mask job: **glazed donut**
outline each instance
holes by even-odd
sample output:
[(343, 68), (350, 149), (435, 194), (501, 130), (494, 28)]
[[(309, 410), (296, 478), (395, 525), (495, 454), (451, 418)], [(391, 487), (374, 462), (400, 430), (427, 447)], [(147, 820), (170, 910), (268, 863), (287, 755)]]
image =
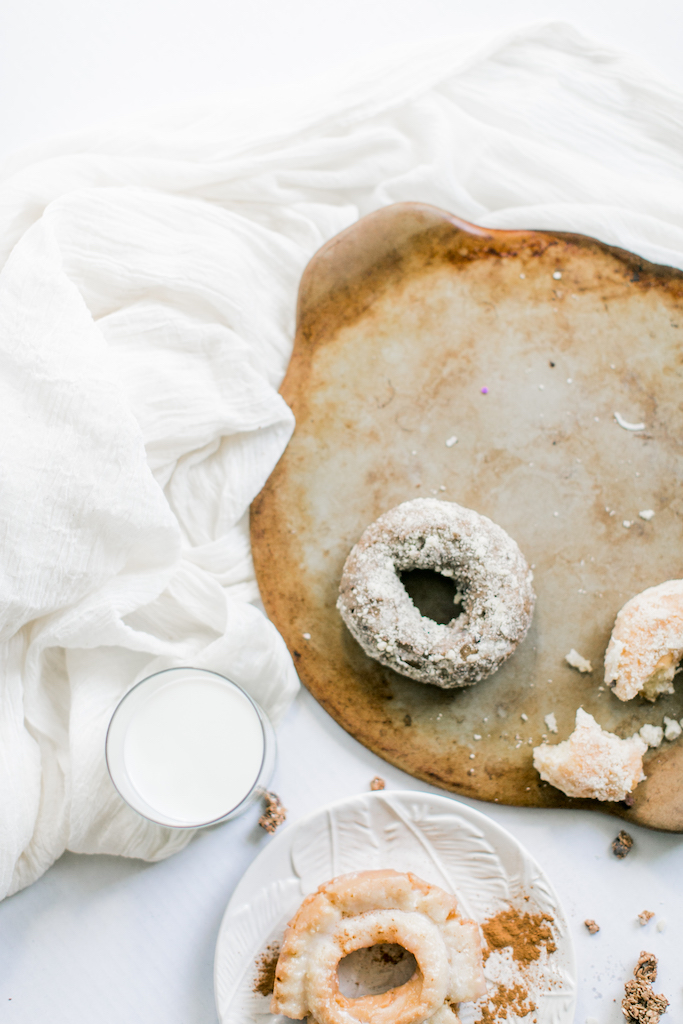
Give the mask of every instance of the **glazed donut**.
[(605, 656), (605, 682), (612, 687), (616, 696), (623, 701), (629, 700), (638, 694), (653, 702), (659, 694), (674, 693), (673, 678), (683, 655), (683, 580), (671, 580), (647, 589), (629, 600), (618, 613)]
[[(332, 879), (306, 898), (286, 929), (277, 965), (270, 1012), (297, 1019), (310, 1015), (317, 1024), (415, 1024), (429, 1020), (433, 1024), (457, 1024), (458, 1019), (450, 1004), (477, 998), (486, 991), (478, 925), (459, 917), (456, 898), (411, 874), (385, 870), (352, 873)], [(399, 944), (413, 954), (419, 967), (406, 983), (381, 994), (350, 999), (340, 993), (337, 971), (339, 961), (352, 951), (384, 942)]]
[[(496, 670), (526, 635), (534, 609), (533, 575), (515, 541), (488, 518), (456, 504), (432, 499), (415, 499), (395, 507), (369, 525), (344, 564), (337, 607), (350, 632), (369, 656), (411, 679), (448, 688), (472, 685)], [(454, 579), (464, 592), (461, 614), (445, 626), (420, 614), (401, 582), (400, 573), (416, 568), (431, 570)]]

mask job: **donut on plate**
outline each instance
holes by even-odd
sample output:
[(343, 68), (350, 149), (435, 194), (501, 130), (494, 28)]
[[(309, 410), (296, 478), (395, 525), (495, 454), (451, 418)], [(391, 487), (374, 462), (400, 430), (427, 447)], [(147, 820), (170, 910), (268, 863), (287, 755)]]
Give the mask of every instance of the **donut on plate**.
[[(494, 672), (510, 656), (529, 628), (535, 602), (531, 571), (516, 542), (500, 527), (486, 517), (457, 504), (429, 498), (407, 501), (381, 516), (365, 530), (345, 561), (337, 606), (349, 630), (367, 654), (384, 665), (415, 680), (448, 688), (470, 686)], [(454, 579), (463, 593), (461, 614), (445, 626), (420, 614), (400, 580), (401, 573), (415, 568), (431, 570)]]
[[(479, 931), (475, 922), (460, 918), (455, 897), (411, 874), (388, 870), (356, 872), (337, 877), (306, 898), (287, 927), (277, 965), (271, 1011), (297, 1020), (309, 1015), (316, 1024), (413, 1024), (428, 1021), (432, 1024), (459, 1024), (454, 1004), (477, 998), (486, 992)], [(348, 999), (339, 992), (338, 961), (351, 952), (380, 943), (396, 943), (413, 953), (418, 968), (406, 983), (381, 994)]]

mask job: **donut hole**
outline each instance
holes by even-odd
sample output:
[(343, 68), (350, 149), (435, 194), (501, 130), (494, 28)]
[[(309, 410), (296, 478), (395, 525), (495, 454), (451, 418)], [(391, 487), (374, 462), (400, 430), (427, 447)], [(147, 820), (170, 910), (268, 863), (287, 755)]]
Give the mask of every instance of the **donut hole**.
[(355, 950), (343, 958), (338, 964), (338, 980), (340, 993), (348, 999), (354, 999), (369, 995), (377, 995), (404, 984), (412, 978), (418, 968), (414, 955), (400, 945), (392, 943), (380, 943), (369, 947), (365, 947)]
[(463, 588), (459, 581), (432, 570), (424, 569), (411, 569), (401, 573), (399, 578), (414, 605), (422, 615), (440, 624), (447, 625), (459, 616), (462, 611)]

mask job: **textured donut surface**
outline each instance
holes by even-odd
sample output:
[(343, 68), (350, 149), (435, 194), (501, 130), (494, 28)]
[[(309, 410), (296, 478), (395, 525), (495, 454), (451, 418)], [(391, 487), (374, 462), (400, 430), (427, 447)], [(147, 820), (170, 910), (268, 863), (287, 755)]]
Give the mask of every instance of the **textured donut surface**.
[(669, 694), (674, 692), (673, 678), (683, 656), (683, 580), (668, 581), (647, 589), (629, 600), (617, 615), (605, 657), (605, 682), (612, 687), (616, 696), (625, 702), (638, 694), (653, 702), (659, 694)]
[[(297, 1020), (309, 1015), (316, 1024), (419, 1024), (428, 1020), (434, 1024), (459, 1024), (452, 1004), (477, 998), (486, 991), (478, 925), (459, 916), (456, 898), (409, 873), (384, 870), (353, 873), (335, 878), (306, 898), (286, 929), (277, 967), (271, 1010)], [(397, 943), (412, 952), (419, 967), (406, 983), (381, 994), (348, 999), (339, 990), (337, 968), (340, 960), (353, 950), (385, 942)]]
[[(414, 499), (389, 510), (367, 528), (345, 561), (337, 606), (348, 629), (369, 656), (400, 673), (418, 681), (448, 688), (472, 685), (496, 670), (527, 634), (535, 603), (531, 571), (516, 542), (500, 527), (486, 517), (457, 504), (433, 499)], [(461, 615), (445, 625), (421, 615), (403, 586), (399, 574), (412, 569), (431, 570), (454, 579), (463, 592)]]

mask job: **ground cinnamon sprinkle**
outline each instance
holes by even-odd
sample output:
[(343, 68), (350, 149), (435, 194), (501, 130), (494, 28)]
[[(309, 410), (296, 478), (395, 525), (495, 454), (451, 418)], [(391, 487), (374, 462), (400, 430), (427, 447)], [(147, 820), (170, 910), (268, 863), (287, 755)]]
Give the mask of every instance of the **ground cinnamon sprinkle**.
[(495, 950), (511, 946), (513, 959), (523, 966), (539, 959), (543, 945), (549, 954), (555, 952), (556, 946), (550, 926), (554, 919), (548, 914), (537, 914), (523, 913), (514, 908), (499, 913), (485, 922), (482, 927), (488, 946), (484, 953), (485, 960)]
[(496, 1024), (496, 1022), (508, 1019), (508, 1015), (512, 1014), (517, 1017), (524, 1017), (538, 1008), (536, 1004), (530, 1000), (527, 989), (519, 983), (515, 983), (509, 986), (499, 985), (496, 994), (488, 999), (487, 1005), (481, 1008), (482, 1015), (478, 1024)]
[(256, 962), (257, 974), (254, 980), (253, 991), (267, 997), (273, 993), (275, 980), (276, 968), (280, 950), (278, 944), (273, 944), (268, 946), (264, 952), (257, 958)]

